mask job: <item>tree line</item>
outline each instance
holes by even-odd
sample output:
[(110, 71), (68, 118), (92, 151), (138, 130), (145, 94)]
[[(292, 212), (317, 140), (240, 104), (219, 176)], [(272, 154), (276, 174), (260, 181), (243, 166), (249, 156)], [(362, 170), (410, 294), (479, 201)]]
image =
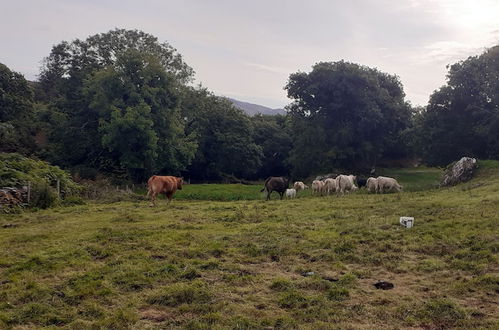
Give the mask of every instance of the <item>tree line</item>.
[(152, 174), (163, 173), (185, 176), (195, 180), (256, 179), (274, 175), (285, 175), (300, 178), (341, 169), (361, 173), (387, 161), (399, 159), (418, 159), (429, 165), (443, 166), (465, 155), (499, 160), (499, 45), (450, 66), (446, 84), (433, 93), (426, 107), (416, 108), (406, 101), (400, 78), (369, 67), (344, 61), (315, 63), (310, 72), (291, 73), (284, 87), (291, 101), (284, 116), (246, 115), (225, 98), (216, 96), (204, 87), (194, 85), (194, 72), (171, 45), (141, 31), (117, 29), (80, 40), (64, 41), (54, 46), (43, 62), (38, 81), (30, 82), (0, 63), (0, 152), (15, 152), (40, 158), (70, 170), (83, 178), (96, 178), (99, 174), (109, 175), (118, 180), (143, 181)]

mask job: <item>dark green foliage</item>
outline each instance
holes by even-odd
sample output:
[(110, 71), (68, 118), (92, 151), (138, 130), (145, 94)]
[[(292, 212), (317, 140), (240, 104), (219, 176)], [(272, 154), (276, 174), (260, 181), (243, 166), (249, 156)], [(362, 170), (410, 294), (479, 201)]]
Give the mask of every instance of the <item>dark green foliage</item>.
[(396, 145), (402, 143), (401, 132), (408, 127), (412, 109), (405, 100), (402, 85), (397, 76), (390, 75), (377, 70), (351, 63), (340, 61), (316, 63), (310, 73), (299, 72), (291, 75), (285, 88), (290, 98), (294, 100), (288, 107), (291, 117), (291, 128), (293, 132), (293, 147), (290, 158), (294, 175), (304, 177), (314, 173), (329, 171), (333, 168), (369, 168), (384, 156), (396, 157), (405, 154)]
[[(14, 153), (8, 154), (4, 153), (0, 153), (0, 186), (15, 186), (13, 187), (27, 186), (30, 182), (33, 186), (33, 191), (36, 199), (36, 194), (40, 193), (40, 198), (47, 201), (51, 200), (52, 192), (55, 192), (57, 181), (59, 179), (61, 196), (64, 197), (78, 194), (80, 190), (80, 186), (73, 182), (69, 174), (65, 171), (44, 161), (31, 159)], [(47, 203), (39, 201), (44, 205)]]
[(499, 102), (499, 46), (495, 46), (479, 56), (474, 56), (450, 66), (447, 78), (447, 84), (432, 94), (428, 105), (417, 119), (414, 133), (417, 147), (426, 162), (430, 165), (446, 165), (464, 156), (476, 157), (484, 159), (499, 159)]
[(35, 147), (33, 137), (34, 119), (33, 92), (28, 83), (22, 75), (16, 72), (11, 71), (8, 67), (0, 63), (0, 152), (18, 152), (27, 153), (33, 151)]
[(99, 114), (99, 120), (98, 131), (101, 136), (101, 143), (113, 156), (119, 167), (127, 170), (128, 174), (132, 179), (144, 181), (154, 172), (162, 172), (179, 173), (192, 159), (196, 145), (191, 138), (184, 136), (183, 122), (177, 109), (178, 97), (176, 92), (177, 84), (173, 76), (164, 71), (158, 59), (145, 54), (130, 50), (122, 54), (116, 61), (115, 65), (98, 72), (90, 80), (85, 83), (85, 94), (90, 102), (90, 109)]
[(192, 78), (192, 70), (182, 60), (181, 56), (167, 43), (161, 43), (153, 36), (137, 30), (116, 30), (96, 35), (83, 40), (77, 39), (70, 43), (64, 41), (53, 47), (51, 54), (45, 60), (40, 79), (40, 96), (49, 106), (40, 115), (46, 124), (43, 131), (49, 137), (49, 146), (43, 150), (45, 156), (56, 163), (65, 166), (86, 166), (125, 177), (142, 180), (154, 170), (166, 169), (173, 174), (184, 168), (189, 162), (194, 151), (193, 142), (185, 140), (182, 123), (176, 108), (177, 104), (176, 85), (185, 83)]
[(182, 97), (182, 112), (186, 122), (186, 133), (197, 135), (198, 148), (194, 160), (188, 168), (189, 176), (194, 179), (219, 180), (226, 178), (247, 178), (254, 175), (261, 165), (262, 150), (260, 146), (256, 144), (253, 138), (254, 132), (249, 117), (240, 110), (235, 108), (229, 100), (214, 95), (204, 89), (185, 88)]
[(291, 132), (289, 123), (286, 116), (276, 115), (277, 116), (261, 115), (257, 115), (251, 118), (254, 128), (254, 137), (255, 143), (261, 147), (263, 155), (262, 161), (256, 176), (259, 178), (266, 178), (270, 176), (287, 176), (289, 173), (289, 167), (288, 160), (292, 144)]
[(48, 208), (54, 205), (58, 199), (56, 191), (49, 185), (45, 182), (41, 181), (33, 184), (31, 189), (31, 193), (30, 206), (33, 207), (44, 209)]
[(154, 36), (138, 30), (115, 29), (105, 33), (96, 34), (84, 40), (76, 39), (71, 42), (64, 41), (54, 46), (50, 54), (44, 61), (40, 81), (47, 96), (60, 96), (77, 86), (92, 72), (114, 64), (121, 55), (131, 49), (154, 56), (159, 59), (162, 66), (179, 80), (186, 82), (192, 80), (193, 70), (183, 62), (181, 55), (170, 45), (166, 42), (160, 42)]

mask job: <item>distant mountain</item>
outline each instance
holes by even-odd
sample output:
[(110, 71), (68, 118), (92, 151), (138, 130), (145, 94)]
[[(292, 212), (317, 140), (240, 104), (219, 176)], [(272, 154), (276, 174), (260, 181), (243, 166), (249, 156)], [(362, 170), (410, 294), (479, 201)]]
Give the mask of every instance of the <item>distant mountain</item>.
[(284, 109), (274, 109), (260, 105), (250, 103), (237, 100), (231, 98), (227, 98), (234, 104), (235, 107), (240, 109), (246, 113), (247, 114), (251, 116), (258, 114), (258, 113), (266, 115), (279, 115), (277, 114), (283, 115), (286, 113)]

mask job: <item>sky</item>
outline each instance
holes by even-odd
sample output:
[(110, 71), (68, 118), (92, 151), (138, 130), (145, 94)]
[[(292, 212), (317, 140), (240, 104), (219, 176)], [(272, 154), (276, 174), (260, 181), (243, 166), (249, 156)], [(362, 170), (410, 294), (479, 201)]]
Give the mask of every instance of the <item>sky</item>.
[(425, 106), (432, 92), (445, 84), (447, 65), (481, 53), (489, 47), (499, 44), (499, 0), (353, 0), (347, 1), (325, 0), (174, 0), (0, 0), (1, 15), (0, 26), (0, 62), (31, 80), (36, 80), (42, 60), (50, 53), (52, 46), (64, 40), (82, 39), (117, 28), (136, 29), (152, 34), (176, 48), (187, 64), (194, 69), (196, 82), (217, 94), (274, 108), (281, 108), (290, 103), (284, 87), (290, 74), (298, 71), (309, 72), (316, 62), (343, 60), (369, 66), (400, 77), (408, 100), (414, 105)]

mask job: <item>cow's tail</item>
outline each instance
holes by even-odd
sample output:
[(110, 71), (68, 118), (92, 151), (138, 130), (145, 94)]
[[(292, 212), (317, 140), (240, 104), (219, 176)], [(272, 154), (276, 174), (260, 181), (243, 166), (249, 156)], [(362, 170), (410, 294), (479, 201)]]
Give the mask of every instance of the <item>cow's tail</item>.
[(266, 190), (268, 181), (270, 180), (270, 176), (269, 178), (267, 178), (264, 184), (264, 188), (260, 190), (260, 192), (264, 192)]
[(147, 183), (147, 197), (149, 198), (151, 194), (152, 190), (152, 181), (156, 178), (155, 174), (154, 176), (150, 177)]

